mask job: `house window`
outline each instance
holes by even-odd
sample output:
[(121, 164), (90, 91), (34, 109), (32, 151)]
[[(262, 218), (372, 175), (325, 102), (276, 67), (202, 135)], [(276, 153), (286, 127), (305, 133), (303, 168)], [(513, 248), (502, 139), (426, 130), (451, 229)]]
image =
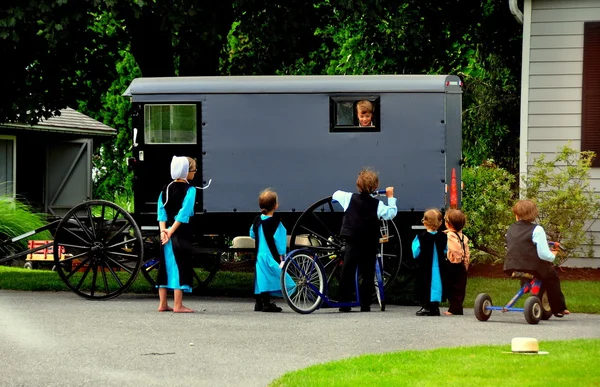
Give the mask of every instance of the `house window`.
[(146, 104), (144, 107), (144, 140), (146, 144), (196, 144), (197, 140), (197, 105), (193, 104), (174, 104), (170, 105), (164, 104)]
[(593, 161), (592, 167), (600, 167), (600, 22), (584, 22), (584, 29), (583, 77), (582, 92), (582, 104), (581, 139), (581, 151), (595, 151), (596, 157)]
[(0, 196), (14, 198), (16, 193), (16, 186), (15, 182), (16, 170), (16, 136), (0, 136)]
[(358, 96), (340, 96), (330, 97), (330, 132), (380, 132), (380, 100), (378, 96)]

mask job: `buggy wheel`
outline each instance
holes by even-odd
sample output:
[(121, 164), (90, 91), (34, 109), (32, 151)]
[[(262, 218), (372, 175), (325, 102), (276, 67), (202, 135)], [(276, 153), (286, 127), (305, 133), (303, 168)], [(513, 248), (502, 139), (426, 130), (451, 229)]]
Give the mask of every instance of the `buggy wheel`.
[(486, 308), (492, 305), (492, 301), (490, 296), (486, 293), (481, 293), (475, 298), (474, 308), (474, 312), (477, 320), (482, 321), (487, 321), (490, 317), (493, 311)]
[(299, 250), (292, 253), (287, 257), (283, 266), (280, 281), (283, 295), (286, 302), (295, 312), (303, 314), (308, 314), (318, 309), (322, 302), (326, 287), (326, 277), (323, 269), (314, 256), (303, 250)]
[[(199, 253), (193, 255), (192, 262), (194, 267), (192, 287), (194, 292), (198, 292), (206, 288), (213, 279), (220, 267), (220, 256), (216, 253)], [(144, 242), (144, 250), (147, 254), (146, 255), (147, 260), (144, 264), (141, 269), (142, 274), (150, 285), (153, 293), (158, 293), (157, 289), (158, 261), (160, 257), (160, 242), (158, 234), (153, 234), (145, 237)]]
[(116, 204), (102, 200), (92, 200), (80, 204), (69, 210), (59, 223), (54, 238), (54, 261), (58, 274), (67, 287), (82, 297), (90, 299), (110, 299), (123, 293), (135, 280), (139, 272), (143, 258), (143, 242), (140, 230), (131, 215)]
[(540, 300), (542, 308), (542, 313), (541, 318), (542, 320), (546, 320), (550, 319), (553, 314), (549, 303), (547, 291), (542, 287)]
[(530, 324), (538, 324), (542, 317), (542, 305), (540, 299), (536, 296), (531, 296), (525, 301), (524, 308), (524, 313), (526, 321)]
[[(339, 234), (341, 228), (343, 216), (343, 208), (330, 196), (317, 201), (302, 213), (292, 229), (290, 240), (290, 251), (303, 248), (308, 248), (315, 253), (325, 269), (329, 285), (333, 285), (339, 278), (340, 268), (340, 261), (343, 257), (345, 241)], [(393, 221), (382, 221), (382, 228), (386, 224), (388, 232), (385, 238), (381, 238), (379, 247), (383, 257), (383, 280), (385, 289), (395, 280), (402, 266), (402, 246), (401, 239), (398, 229)]]

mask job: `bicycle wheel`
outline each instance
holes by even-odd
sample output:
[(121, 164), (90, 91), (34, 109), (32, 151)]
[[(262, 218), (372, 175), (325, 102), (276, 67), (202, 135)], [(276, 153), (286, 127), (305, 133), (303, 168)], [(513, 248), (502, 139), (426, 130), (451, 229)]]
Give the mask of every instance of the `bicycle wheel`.
[[(343, 258), (345, 241), (339, 234), (343, 218), (343, 208), (329, 196), (314, 203), (302, 213), (292, 229), (290, 241), (290, 251), (308, 247), (317, 254), (317, 258), (325, 269), (329, 284), (335, 287), (335, 282), (339, 280), (340, 265)], [(386, 236), (380, 239), (380, 249), (383, 259), (383, 275), (384, 287), (387, 288), (396, 278), (402, 265), (402, 242), (398, 229), (393, 221), (382, 221), (382, 229), (385, 224), (388, 231)]]
[(291, 253), (286, 259), (282, 271), (280, 279), (282, 291), (285, 300), (292, 310), (298, 313), (307, 314), (311, 313), (320, 307), (326, 290), (326, 278), (322, 267), (318, 262), (313, 255), (306, 251), (299, 250)]
[(139, 272), (143, 258), (143, 243), (140, 230), (131, 215), (116, 204), (101, 200), (92, 200), (80, 204), (74, 207), (63, 217), (58, 226), (54, 238), (54, 262), (56, 270), (66, 286), (80, 296), (89, 299), (109, 299), (120, 295), (134, 282)]
[(379, 255), (377, 258), (375, 269), (375, 290), (378, 302), (380, 306), (380, 311), (385, 311), (386, 306), (384, 294), (385, 294), (384, 290), (383, 273), (381, 269), (382, 259)]

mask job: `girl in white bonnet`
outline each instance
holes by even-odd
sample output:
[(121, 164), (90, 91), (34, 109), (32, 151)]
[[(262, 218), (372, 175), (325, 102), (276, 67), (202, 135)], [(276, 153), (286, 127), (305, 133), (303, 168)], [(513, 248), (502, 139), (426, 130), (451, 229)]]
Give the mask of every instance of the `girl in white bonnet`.
[[(163, 188), (159, 196), (157, 215), (160, 227), (161, 253), (157, 282), (159, 297), (159, 303), (158, 312), (172, 311), (176, 313), (190, 313), (195, 311), (182, 305), (183, 292), (192, 292), (193, 269), (191, 265), (191, 254), (193, 237), (192, 228), (189, 223), (190, 217), (194, 215), (194, 207), (197, 189), (188, 182), (194, 178), (196, 171), (196, 162), (193, 158), (173, 156), (171, 163), (171, 176), (173, 180)], [(168, 289), (172, 289), (174, 294), (174, 303), (172, 308), (168, 305), (167, 294)]]

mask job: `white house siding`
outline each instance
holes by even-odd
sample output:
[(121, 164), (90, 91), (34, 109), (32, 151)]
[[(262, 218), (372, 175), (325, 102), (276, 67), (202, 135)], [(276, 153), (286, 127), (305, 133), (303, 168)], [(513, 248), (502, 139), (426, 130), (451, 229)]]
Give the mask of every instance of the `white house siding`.
[[(581, 123), (583, 56), (583, 30), (585, 21), (600, 21), (600, 0), (525, 0), (524, 6), (522, 95), (520, 172), (524, 174), (532, 160), (542, 154), (552, 157), (556, 150), (570, 141), (573, 148), (580, 149), (581, 141)], [(597, 259), (591, 261), (571, 260), (566, 263), (575, 266), (600, 266), (600, 222), (595, 222), (590, 229), (595, 239), (594, 255)], [(600, 168), (595, 168), (592, 172), (592, 187), (600, 193)]]

